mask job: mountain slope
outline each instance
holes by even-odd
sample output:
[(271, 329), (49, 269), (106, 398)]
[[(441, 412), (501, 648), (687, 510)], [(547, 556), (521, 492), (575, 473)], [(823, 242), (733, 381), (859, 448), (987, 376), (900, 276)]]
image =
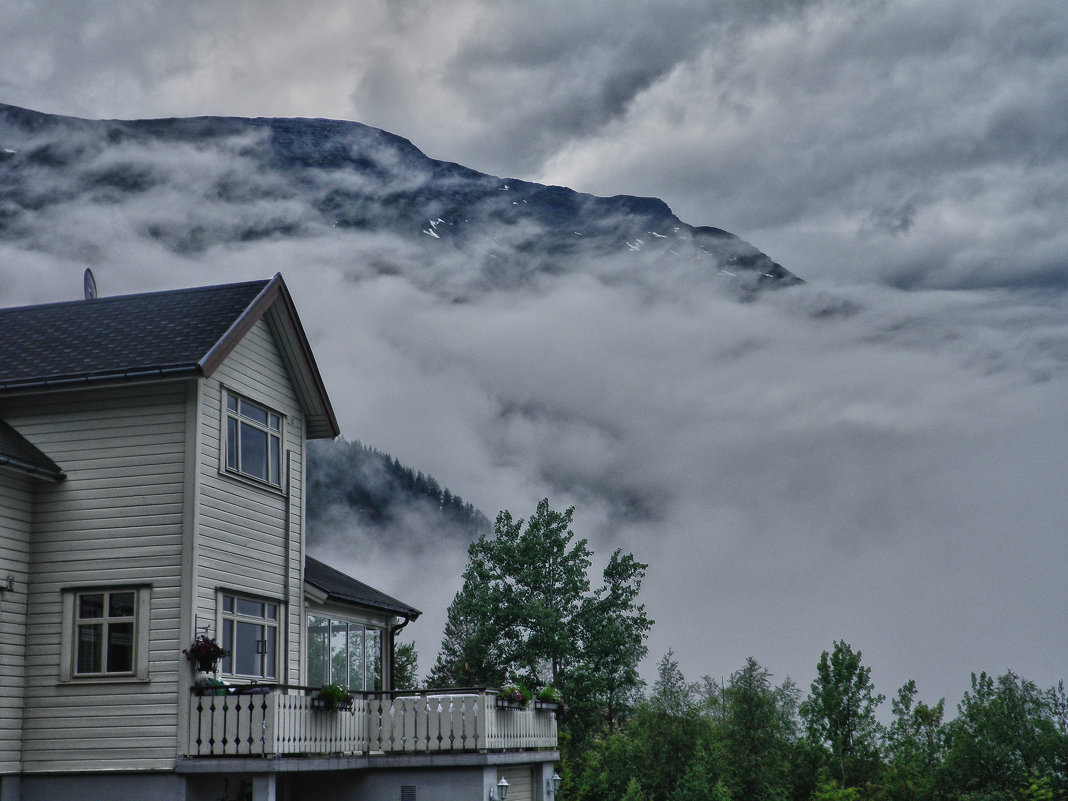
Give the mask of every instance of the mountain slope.
[(361, 443), (340, 439), (334, 442), (310, 441), (309, 446), (307, 509), (309, 536), (315, 546), (330, 541), (340, 525), (345, 537), (389, 537), (394, 547), (413, 550), (451, 540), (458, 551), (492, 527), (489, 520), (475, 507), (439, 484), (433, 477), (404, 466), (396, 458)]
[(719, 229), (686, 225), (661, 200), (628, 196), (596, 197), (566, 188), (492, 176), (430, 158), (405, 139), (359, 123), (316, 119), (253, 119), (213, 117), (127, 121), (95, 121), (50, 115), (0, 104), (0, 243), (51, 252), (79, 246), (65, 238), (53, 242), (47, 235), (53, 223), (106, 212), (109, 222), (153, 246), (184, 256), (266, 240), (330, 238), (353, 255), (352, 270), (404, 274), (426, 288), (454, 297), (536, 283), (563, 274), (586, 272), (603, 281), (633, 280), (651, 286), (670, 281), (676, 272), (694, 273), (747, 290), (760, 286), (796, 283), (798, 279), (745, 241)]

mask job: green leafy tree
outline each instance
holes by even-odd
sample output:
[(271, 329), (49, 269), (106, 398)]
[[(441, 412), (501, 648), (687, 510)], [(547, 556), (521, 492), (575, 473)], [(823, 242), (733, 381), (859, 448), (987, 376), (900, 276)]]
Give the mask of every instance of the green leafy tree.
[(956, 788), (974, 797), (1014, 799), (1020, 791), (1034, 784), (1036, 793), (1042, 791), (1046, 778), (1056, 799), (1067, 796), (1068, 736), (1061, 723), (1058, 690), (1042, 690), (1010, 671), (996, 679), (984, 673), (972, 674), (970, 691), (965, 692), (958, 708), (958, 717), (947, 725), (947, 752), (942, 778), (942, 787)]
[[(659, 661), (657, 676), (649, 699), (638, 706), (626, 729), (635, 742), (631, 770), (635, 771), (653, 801), (665, 801), (693, 767), (698, 754), (713, 752), (713, 724), (703, 713), (703, 706), (698, 685), (687, 682), (671, 650)], [(709, 774), (718, 779), (718, 774), (709, 767)]]
[(885, 776), (886, 797), (894, 801), (920, 801), (935, 797), (936, 774), (945, 757), (944, 698), (932, 706), (916, 701), (917, 688), (914, 680), (910, 680), (898, 690), (897, 697), (891, 701), (894, 720), (886, 731), (886, 749), (888, 761)]
[(843, 787), (835, 780), (825, 776), (817, 785), (811, 797), (811, 801), (860, 801), (860, 795), (856, 789), (851, 787)]
[(544, 498), (530, 519), (514, 519), (507, 510), (498, 514), (492, 537), (484, 535), (471, 545), (462, 588), (450, 605), (441, 649), (427, 682), (437, 686), (499, 685), (508, 680), (519, 680), (535, 688), (550, 684), (561, 690), (581, 729), (592, 729), (603, 720), (615, 722), (632, 701), (641, 685), (637, 667), (646, 652), (645, 640), (652, 623), (637, 600), (646, 567), (631, 555), (615, 551), (604, 570), (602, 587), (591, 593), (589, 574), (592, 553), (585, 539), (576, 539), (570, 528), (574, 509), (556, 513)]
[(603, 571), (603, 585), (594, 595), (583, 600), (578, 619), (581, 646), (577, 669), (571, 679), (575, 712), (586, 717), (588, 725), (596, 718), (602, 718), (611, 728), (630, 707), (642, 683), (637, 667), (648, 651), (645, 641), (653, 622), (647, 617), (644, 605), (636, 603), (647, 566), (617, 548)]
[(800, 713), (806, 724), (807, 733), (812, 742), (827, 749), (829, 760), (828, 767), (838, 782), (847, 787), (854, 787), (871, 780), (880, 766), (878, 742), (882, 731), (874, 713), (885, 696), (875, 694), (870, 677), (870, 669), (861, 664), (861, 651), (854, 652), (845, 641), (837, 641), (832, 652), (823, 651), (817, 669), (817, 678), (811, 685), (810, 696), (800, 705)]
[(632, 777), (629, 781), (626, 790), (620, 801), (649, 801), (649, 797), (645, 792), (640, 783), (637, 779)]
[(788, 792), (790, 754), (796, 733), (795, 718), (799, 691), (788, 679), (780, 689), (771, 685), (770, 674), (750, 656), (741, 670), (732, 674), (723, 693), (723, 714), (719, 729), (723, 750), (727, 786), (734, 798), (755, 800), (784, 798)]
[(428, 687), (455, 687), (498, 686), (505, 683), (508, 667), (501, 649), (497, 619), (489, 614), (491, 601), (488, 587), (489, 575), (482, 561), (471, 560), (464, 571), (462, 588), (455, 596), (447, 611), (447, 618), (440, 650), (435, 663), (427, 679)]
[(419, 683), (418, 676), (418, 655), (414, 641), (397, 644), (394, 650), (393, 659), (393, 689), (402, 690), (409, 690), (417, 688)]
[(699, 750), (693, 756), (680, 781), (667, 796), (667, 801), (730, 801), (732, 795), (721, 778), (717, 778), (717, 773), (711, 753), (705, 750)]
[(588, 574), (591, 552), (584, 538), (573, 543), (572, 521), (573, 507), (562, 513), (551, 510), (547, 499), (543, 499), (530, 519), (514, 519), (506, 509), (498, 514), (492, 539), (482, 536), (469, 549), (470, 564), (487, 583), (488, 607), (483, 611), (497, 637), (502, 661), (516, 677), (536, 686), (547, 684), (563, 685), (577, 657), (575, 645), (579, 640), (578, 619), (584, 597), (590, 590)]

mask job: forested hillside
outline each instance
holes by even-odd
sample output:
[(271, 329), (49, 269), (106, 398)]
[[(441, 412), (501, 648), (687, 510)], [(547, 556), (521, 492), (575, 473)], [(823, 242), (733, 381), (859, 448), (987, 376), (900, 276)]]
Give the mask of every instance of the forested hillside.
[(440, 484), (435, 478), (401, 464), (398, 459), (358, 441), (349, 442), (340, 439), (332, 442), (311, 441), (309, 454), (307, 515), (310, 538), (321, 541), (334, 535), (337, 529), (384, 533), (388, 532), (393, 542), (416, 549), (426, 545), (423, 535), (429, 528), (437, 538), (443, 537), (457, 541), (459, 550), (491, 526), (482, 512)]

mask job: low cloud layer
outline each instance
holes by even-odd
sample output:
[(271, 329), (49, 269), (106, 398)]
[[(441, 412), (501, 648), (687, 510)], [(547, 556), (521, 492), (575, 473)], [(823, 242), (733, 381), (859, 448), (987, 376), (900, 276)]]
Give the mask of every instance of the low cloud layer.
[[(0, 245), (0, 296), (5, 304), (78, 298), (81, 269), (91, 262), (103, 294), (262, 277), (280, 269), (289, 281), (347, 436), (377, 446), (435, 477), (492, 516), (500, 507), (525, 516), (544, 495), (558, 507), (577, 504), (576, 528), (604, 557), (619, 544), (651, 564), (645, 591), (654, 627), (653, 657), (673, 646), (688, 674), (727, 675), (751, 655), (777, 675), (808, 684), (820, 652), (842, 637), (862, 651), (885, 694), (914, 677), (924, 698), (957, 697), (972, 670), (1014, 670), (1046, 686), (1063, 677), (1068, 451), (1068, 366), (1066, 90), (1068, 15), (1061, 2), (897, 2), (727, 3), (684, 11), (637, 3), (610, 14), (530, 4), (324, 3), (298, 15), (291, 4), (141, 4), (115, 16), (78, 3), (53, 16), (29, 4), (12, 10), (0, 40), (0, 101), (93, 118), (209, 114), (349, 117), (397, 132), (432, 155), (500, 175), (550, 181), (590, 192), (659, 195), (685, 221), (733, 230), (811, 283), (745, 303), (687, 280), (611, 282), (606, 264), (525, 287), (467, 296), (403, 270), (376, 270), (381, 252), (407, 253), (406, 244), (319, 231), (179, 254), (144, 234), (137, 217), (273, 219), (287, 200), (280, 194), (205, 211), (178, 192), (145, 192), (146, 207), (84, 204), (39, 221), (19, 246)], [(425, 667), (430, 664), (464, 555), (411, 564), (384, 551), (375, 555), (374, 583), (428, 612), (414, 627)], [(188, 180), (220, 168), (207, 153), (170, 154), (158, 166)], [(362, 578), (367, 553), (333, 553)], [(436, 265), (442, 276), (465, 269), (460, 261)]]

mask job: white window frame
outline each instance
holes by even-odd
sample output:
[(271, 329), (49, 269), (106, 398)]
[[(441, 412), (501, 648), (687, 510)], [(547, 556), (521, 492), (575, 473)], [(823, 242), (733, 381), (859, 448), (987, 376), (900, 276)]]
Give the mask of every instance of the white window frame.
[[(283, 485), (284, 448), (285, 436), (285, 416), (268, 405), (255, 401), (224, 386), (222, 393), (221, 464), (223, 472), (281, 490)], [(266, 478), (248, 470), (244, 464), (241, 443), (245, 431), (264, 435), (266, 444), (265, 467)], [(266, 422), (262, 422), (249, 414), (245, 410), (261, 413)]]
[[(219, 667), (220, 675), (236, 680), (276, 682), (280, 674), (280, 660), (285, 651), (284, 636), (285, 604), (278, 599), (259, 596), (221, 588), (217, 593), (217, 620), (218, 642), (229, 654), (221, 660)], [(236, 671), (238, 659), (243, 660), (248, 656), (241, 652), (242, 644), (238, 637), (240, 625), (263, 626), (264, 638), (256, 640), (260, 666), (259, 673), (240, 673)], [(241, 601), (248, 605), (261, 605), (264, 609), (262, 616), (240, 611)], [(274, 631), (274, 659), (269, 658), (270, 629)], [(273, 608), (274, 618), (269, 617)]]
[[(60, 680), (66, 682), (98, 682), (147, 681), (149, 677), (149, 633), (151, 585), (109, 585), (62, 588), (62, 636), (60, 652)], [(130, 670), (108, 672), (106, 661), (101, 672), (78, 672), (78, 647), (80, 626), (100, 625), (105, 633), (113, 623), (132, 623), (133, 634), (131, 649), (132, 664)], [(133, 614), (121, 617), (107, 616), (108, 598), (112, 593), (134, 593)], [(79, 613), (79, 600), (82, 596), (99, 594), (104, 596), (104, 614), (98, 618), (80, 618)], [(103, 659), (107, 658), (107, 633), (102, 639)]]

